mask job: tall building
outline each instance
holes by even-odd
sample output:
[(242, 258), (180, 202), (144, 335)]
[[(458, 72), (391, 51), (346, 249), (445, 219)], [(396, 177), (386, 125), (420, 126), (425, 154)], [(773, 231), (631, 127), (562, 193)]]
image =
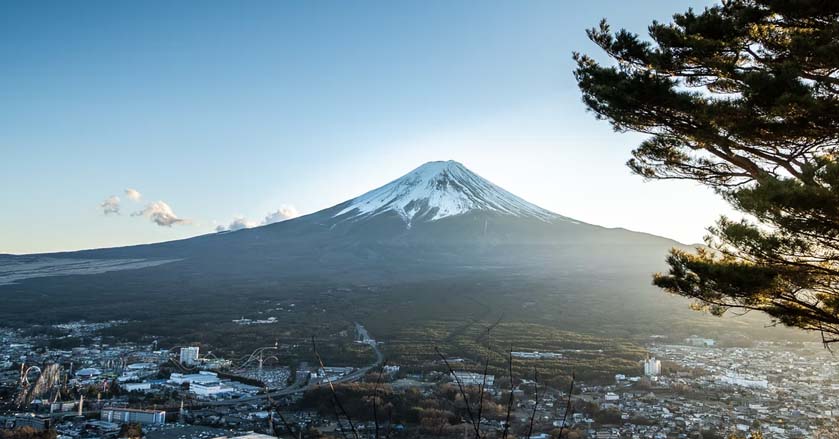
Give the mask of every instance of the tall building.
[(190, 366), (196, 364), (199, 356), (199, 347), (195, 346), (193, 347), (182, 347), (180, 350), (180, 362), (185, 365)]
[(739, 374), (735, 371), (730, 371), (725, 374), (718, 377), (718, 382), (726, 384), (744, 387), (764, 389), (768, 388), (768, 381), (765, 379), (749, 377)]
[(654, 357), (644, 360), (644, 374), (647, 376), (657, 376), (661, 374), (661, 362)]

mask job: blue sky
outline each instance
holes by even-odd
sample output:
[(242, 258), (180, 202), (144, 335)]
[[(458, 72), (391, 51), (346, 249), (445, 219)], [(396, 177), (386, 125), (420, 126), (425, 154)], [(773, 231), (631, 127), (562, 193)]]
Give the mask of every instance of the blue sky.
[[(728, 208), (709, 191), (688, 182), (645, 182), (623, 166), (639, 135), (617, 133), (585, 111), (572, 75), (572, 50), (599, 55), (583, 31), (606, 16), (614, 26), (643, 32), (652, 19), (666, 20), (673, 12), (706, 5), (708, 1), (673, 2), (668, 0), (634, 2), (592, 0), (588, 1), (242, 2), (0, 2), (0, 252), (22, 253), (88, 248), (160, 241), (208, 233), (240, 216), (254, 223), (284, 205), (306, 214), (356, 196), (403, 174), (426, 161), (453, 159), (523, 198), (564, 215), (604, 226), (620, 226), (692, 242), (699, 242), (707, 225)], [(130, 213), (162, 200), (185, 222), (166, 227)], [(104, 215), (100, 204), (112, 194), (121, 198), (120, 215)], [(133, 202), (122, 192), (128, 187), (140, 191), (143, 198)]]

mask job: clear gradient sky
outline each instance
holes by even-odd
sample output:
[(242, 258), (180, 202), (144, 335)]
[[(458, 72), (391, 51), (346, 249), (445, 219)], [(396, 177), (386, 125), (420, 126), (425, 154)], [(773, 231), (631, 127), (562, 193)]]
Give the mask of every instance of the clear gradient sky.
[[(285, 204), (305, 214), (336, 204), (385, 183), (430, 160), (457, 160), (491, 181), (540, 206), (586, 222), (649, 232), (689, 243), (701, 241), (705, 227), (728, 208), (709, 191), (689, 182), (645, 182), (623, 166), (639, 135), (617, 133), (585, 111), (572, 75), (574, 50), (598, 54), (583, 32), (606, 16), (614, 26), (644, 32), (651, 19), (666, 20), (673, 12), (706, 5), (710, 1), (552, 1), (210, 2), (20, 1), (0, 2), (0, 253), (44, 252), (161, 241), (208, 233), (240, 216), (256, 222)], [(133, 213), (156, 201), (164, 201), (177, 216), (191, 221), (166, 227)], [(119, 215), (103, 213), (101, 203), (112, 194), (121, 198)], [(128, 187), (142, 192), (142, 199), (133, 201), (123, 191)]]

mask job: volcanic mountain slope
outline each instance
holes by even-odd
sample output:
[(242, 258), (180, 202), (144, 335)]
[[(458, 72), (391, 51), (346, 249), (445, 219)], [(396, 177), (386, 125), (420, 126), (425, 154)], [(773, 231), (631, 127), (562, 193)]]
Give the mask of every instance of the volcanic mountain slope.
[(50, 275), (85, 274), (127, 269), (155, 267), (164, 270), (192, 268), (212, 277), (242, 277), (263, 275), (278, 278), (341, 273), (359, 281), (387, 280), (366, 277), (374, 273), (409, 271), (413, 278), (435, 277), (439, 270), (456, 270), (463, 266), (497, 265), (508, 266), (522, 265), (525, 261), (568, 257), (579, 262), (605, 257), (604, 263), (635, 262), (647, 250), (653, 250), (657, 261), (661, 261), (664, 250), (679, 243), (664, 238), (618, 229), (608, 229), (580, 222), (543, 209), (512, 194), (472, 172), (457, 161), (426, 163), (400, 178), (351, 200), (306, 216), (257, 228), (199, 236), (194, 238), (155, 244), (20, 257), (6, 257), (6, 263), (0, 262), (0, 283)]
[[(224, 313), (244, 312), (255, 303), (254, 298), (308, 297), (323, 289), (353, 285), (411, 295), (411, 301), (433, 296), (423, 285), (465, 285), (483, 299), (513, 294), (519, 288), (560, 301), (575, 313), (624, 312), (651, 307), (666, 314), (674, 309), (687, 309), (684, 302), (661, 301), (662, 293), (650, 286), (650, 273), (661, 270), (666, 251), (679, 243), (662, 237), (586, 224), (540, 208), (504, 190), (453, 161), (427, 163), (396, 180), (353, 199), (309, 215), (271, 225), (155, 244), (44, 255), (7, 256), (0, 260), (0, 300), (5, 302), (0, 318), (14, 320), (96, 318), (106, 303), (111, 317), (130, 317), (143, 310), (149, 317), (170, 313), (173, 300), (190, 310), (204, 307), (208, 316), (230, 317)], [(514, 299), (505, 306), (528, 300)]]

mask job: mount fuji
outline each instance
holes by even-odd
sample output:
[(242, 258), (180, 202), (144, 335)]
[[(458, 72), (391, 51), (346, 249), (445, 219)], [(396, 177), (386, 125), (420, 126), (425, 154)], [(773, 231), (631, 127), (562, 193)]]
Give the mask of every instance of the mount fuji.
[(426, 163), (400, 178), (349, 201), (336, 215), (352, 220), (369, 217), (388, 212), (396, 213), (410, 226), (414, 220), (431, 221), (477, 211), (502, 214), (516, 217), (536, 219), (547, 222), (569, 219), (534, 205), (516, 196), (475, 174), (459, 163), (454, 161)]
[[(663, 269), (666, 252), (680, 243), (653, 235), (591, 225), (536, 206), (477, 175), (456, 161), (428, 162), (390, 183), (334, 206), (298, 218), (258, 227), (154, 244), (37, 255), (0, 256), (0, 320), (16, 320), (41, 312), (56, 320), (94, 316), (107, 302), (117, 317), (142, 308), (149, 316), (172, 311), (165, 305), (173, 300), (185, 307), (219, 305), (206, 313), (214, 316), (228, 313), (235, 297), (241, 304), (240, 314), (258, 298), (297, 297), (301, 302), (338, 287), (393, 291), (392, 298), (406, 293), (412, 300), (432, 294), (432, 285), (462, 285), (466, 289), (480, 288), (481, 301), (540, 285), (538, 291), (551, 291), (552, 298), (590, 308), (595, 305), (619, 311), (631, 306), (650, 307), (669, 314), (673, 305), (661, 305), (661, 292), (650, 286), (650, 273)], [(33, 306), (34, 297), (57, 306), (44, 308)]]

